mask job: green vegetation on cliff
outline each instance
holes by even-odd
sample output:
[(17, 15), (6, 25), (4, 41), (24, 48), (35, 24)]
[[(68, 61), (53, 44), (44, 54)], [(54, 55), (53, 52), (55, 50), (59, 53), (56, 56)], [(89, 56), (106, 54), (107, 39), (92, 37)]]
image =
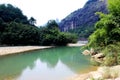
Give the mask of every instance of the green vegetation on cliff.
[(109, 14), (104, 14), (99, 12), (95, 14), (99, 14), (100, 18), (100, 19), (95, 25), (95, 29), (96, 29), (92, 35), (90, 35), (89, 40), (89, 42), (87, 46), (90, 47), (92, 47), (96, 49), (96, 51), (99, 51), (104, 53), (105, 57), (104, 59), (106, 60), (103, 62), (103, 65), (107, 65), (109, 66), (113, 65), (120, 64), (120, 0), (108, 0), (108, 4)]

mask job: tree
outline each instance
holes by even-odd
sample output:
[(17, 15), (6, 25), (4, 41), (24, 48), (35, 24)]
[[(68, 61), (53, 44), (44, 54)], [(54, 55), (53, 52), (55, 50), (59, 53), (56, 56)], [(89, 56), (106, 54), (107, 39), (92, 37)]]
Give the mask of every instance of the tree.
[[(72, 35), (67, 35), (67, 33), (62, 33), (60, 32), (59, 27), (55, 20), (52, 20), (48, 21), (48, 22), (45, 27), (39, 28), (35, 26), (36, 20), (32, 17), (28, 20), (27, 21), (27, 17), (23, 15), (21, 10), (20, 9), (9, 4), (5, 5), (6, 4), (2, 4), (1, 6), (0, 4), (0, 45), (5, 45), (3, 44), (8, 45), (56, 45), (63, 44), (63, 43), (60, 42), (65, 42), (64, 44), (66, 44), (72, 41), (70, 40), (76, 37), (69, 37)], [(59, 39), (62, 38), (61, 40)], [(61, 41), (62, 40), (64, 41)]]
[(32, 16), (29, 20), (29, 24), (33, 25), (33, 27), (36, 23), (36, 18), (35, 20)]
[(26, 16), (24, 15), (23, 15), (22, 11), (18, 8), (13, 6), (10, 4), (4, 5), (6, 4), (0, 4), (0, 18), (5, 22), (9, 22), (14, 21), (25, 24), (29, 24)]
[(46, 27), (50, 29), (53, 28), (59, 28), (58, 24), (57, 23), (55, 20), (49, 20), (47, 23)]
[(28, 25), (27, 25), (20, 23), (12, 22), (10, 23), (3, 27), (5, 27), (5, 28), (3, 32), (1, 34), (1, 41), (0, 39), (1, 44), (12, 45), (40, 45), (39, 42), (40, 38), (39, 40), (40, 33), (39, 32), (39, 28)]
[(120, 19), (120, 0), (108, 0), (108, 8), (111, 14), (115, 16), (115, 17), (119, 17)]
[(100, 49), (100, 52), (104, 53), (105, 57), (105, 59), (103, 63), (103, 65), (112, 66), (110, 65), (120, 64), (120, 58), (119, 60), (120, 54), (119, 56), (120, 48), (120, 37), (119, 39), (120, 35), (120, 0), (108, 0), (108, 4), (109, 14), (104, 14), (100, 12), (96, 13), (99, 14), (100, 19), (95, 25), (96, 30), (94, 32), (91, 36), (90, 34), (89, 41), (89, 42), (87, 46), (90, 47), (94, 47), (98, 52)]
[(119, 35), (120, 37), (120, 22), (119, 24), (120, 20), (120, 0), (114, 0), (116, 1), (110, 0), (108, 0), (108, 8), (110, 12), (109, 14), (105, 14), (98, 12), (100, 13), (96, 13), (99, 14), (100, 18), (100, 21), (97, 22), (95, 26), (96, 27), (96, 31), (89, 37), (90, 41), (89, 42), (89, 46), (93, 46), (91, 45), (96, 46), (94, 45), (99, 46), (101, 45), (104, 46), (102, 45), (106, 46), (110, 44), (114, 44), (115, 42), (119, 42), (120, 40)]
[(43, 28), (42, 26), (41, 30), (40, 34), (41, 32), (41, 44), (44, 45), (60, 45), (58, 46), (62, 45), (65, 45), (69, 43), (72, 43), (77, 41), (77, 39), (76, 35), (70, 33), (60, 32), (59, 27), (55, 20), (49, 20), (45, 27)]

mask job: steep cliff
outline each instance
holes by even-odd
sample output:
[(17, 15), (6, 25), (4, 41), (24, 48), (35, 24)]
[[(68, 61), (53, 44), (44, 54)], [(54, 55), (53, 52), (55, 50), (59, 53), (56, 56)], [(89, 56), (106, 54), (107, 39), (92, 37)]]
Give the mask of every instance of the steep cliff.
[[(85, 37), (83, 36), (88, 37), (89, 35), (90, 34), (91, 34), (94, 29), (93, 28), (94, 25), (99, 19), (98, 15), (95, 15), (96, 12), (100, 12), (107, 13), (108, 11), (107, 12), (106, 1), (108, 0), (88, 0), (88, 1), (84, 6), (84, 7), (73, 12), (61, 21), (59, 24), (61, 31), (66, 31), (64, 32), (69, 31), (74, 32), (79, 34), (80, 38), (81, 36)], [(83, 35), (80, 33), (85, 33), (85, 31), (87, 35)]]

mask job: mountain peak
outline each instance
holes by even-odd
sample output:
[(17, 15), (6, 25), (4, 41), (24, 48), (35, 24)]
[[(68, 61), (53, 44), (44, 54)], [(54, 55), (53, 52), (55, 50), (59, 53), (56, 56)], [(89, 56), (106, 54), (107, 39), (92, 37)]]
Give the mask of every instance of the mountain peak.
[(88, 3), (87, 1), (83, 8), (77, 10), (73, 12), (61, 21), (59, 25), (60, 25), (61, 32), (62, 31), (67, 31), (75, 29), (77, 30), (78, 28), (93, 27), (95, 23), (99, 20), (99, 17), (96, 15), (95, 14), (96, 12), (100, 12), (107, 13), (108, 12), (106, 6), (106, 1), (108, 0), (88, 0)]

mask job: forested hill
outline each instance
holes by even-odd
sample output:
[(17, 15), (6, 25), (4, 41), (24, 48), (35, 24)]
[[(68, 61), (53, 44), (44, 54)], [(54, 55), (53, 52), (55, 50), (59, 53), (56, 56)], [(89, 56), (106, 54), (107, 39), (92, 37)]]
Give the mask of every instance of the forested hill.
[(39, 27), (35, 26), (36, 20), (32, 17), (29, 19), (25, 16), (19, 8), (12, 6), (14, 5), (8, 4), (0, 4), (0, 46), (7, 45), (11, 46), (12, 44), (12, 46), (29, 45), (58, 45), (56, 46), (67, 45), (68, 43), (72, 43), (77, 41), (77, 36), (73, 34), (62, 32), (60, 32), (59, 27), (55, 20), (49, 20), (47, 24), (44, 26)]
[[(77, 33), (79, 33), (79, 37), (88, 37), (91, 33), (93, 29), (93, 26), (99, 19), (97, 15), (95, 15), (96, 12), (100, 12), (107, 13), (106, 2), (106, 0), (88, 0), (88, 1), (84, 6), (84, 7), (73, 12), (61, 21), (59, 25), (60, 25), (60, 29), (63, 31), (71, 31)], [(82, 33), (86, 33), (88, 35), (86, 35)]]

